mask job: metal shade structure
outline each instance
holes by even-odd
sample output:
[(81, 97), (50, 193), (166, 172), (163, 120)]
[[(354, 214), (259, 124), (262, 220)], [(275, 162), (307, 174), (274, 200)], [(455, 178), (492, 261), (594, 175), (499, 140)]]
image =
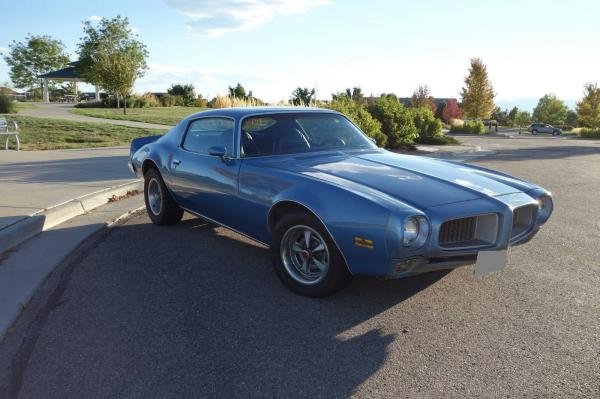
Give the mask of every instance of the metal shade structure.
[[(77, 94), (77, 82), (86, 82), (81, 77), (76, 68), (79, 62), (75, 61), (69, 63), (67, 67), (57, 70), (46, 73), (38, 76), (39, 78), (43, 79), (43, 99), (45, 103), (50, 103), (49, 98), (48, 81), (51, 80), (61, 82), (74, 82), (75, 86), (75, 91)], [(95, 90), (95, 99), (100, 100), (99, 88), (96, 85)]]

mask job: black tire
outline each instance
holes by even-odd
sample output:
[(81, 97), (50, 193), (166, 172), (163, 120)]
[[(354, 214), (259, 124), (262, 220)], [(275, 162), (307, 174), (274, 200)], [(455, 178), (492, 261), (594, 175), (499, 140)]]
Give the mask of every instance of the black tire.
[[(183, 215), (183, 211), (175, 202), (172, 198), (160, 174), (155, 168), (151, 168), (144, 174), (144, 196), (146, 208), (148, 215), (154, 224), (159, 225), (171, 225), (180, 221)], [(161, 197), (161, 203), (160, 207), (152, 204), (149, 199), (149, 190), (158, 190)]]
[(538, 133), (538, 131), (537, 130), (533, 130), (532, 133), (533, 135), (537, 135)]
[[(304, 212), (296, 211), (284, 216), (277, 222), (273, 230), (273, 238), (270, 250), (272, 263), (279, 278), (291, 291), (304, 296), (317, 298), (330, 295), (344, 288), (352, 278), (343, 257), (327, 231), (318, 219), (312, 215)], [(286, 233), (304, 227), (308, 227), (317, 233), (313, 238), (317, 240), (323, 239), (328, 255), (328, 268), (315, 283), (303, 283), (298, 280), (298, 273), (290, 272), (290, 261), (287, 267), (283, 259), (285, 257), (282, 242)], [(295, 278), (291, 273), (296, 274)], [(314, 257), (311, 252), (310, 257)]]

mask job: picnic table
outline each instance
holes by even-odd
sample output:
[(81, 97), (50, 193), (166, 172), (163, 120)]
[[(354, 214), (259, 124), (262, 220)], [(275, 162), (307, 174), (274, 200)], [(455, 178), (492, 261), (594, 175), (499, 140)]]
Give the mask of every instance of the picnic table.
[(14, 130), (9, 130), (9, 124), (5, 117), (0, 117), (0, 136), (5, 136), (5, 150), (9, 150), (9, 140), (10, 136), (14, 136), (16, 141), (17, 146), (16, 148), (18, 152), (20, 149), (20, 142), (18, 134), (18, 125), (16, 121), (13, 121), (12, 123)]

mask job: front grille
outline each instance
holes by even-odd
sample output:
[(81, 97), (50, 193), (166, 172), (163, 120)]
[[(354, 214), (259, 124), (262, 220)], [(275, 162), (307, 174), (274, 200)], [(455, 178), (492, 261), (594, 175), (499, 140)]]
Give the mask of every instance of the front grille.
[(535, 205), (529, 205), (514, 209), (513, 214), (513, 219), (511, 235), (511, 239), (519, 238), (521, 236), (525, 234), (529, 231), (533, 224), (533, 220), (535, 213)]
[(498, 218), (496, 214), (487, 214), (449, 220), (443, 223), (440, 228), (439, 239), (438, 239), (440, 247), (448, 248), (481, 247), (495, 243), (497, 235), (498, 225)]
[(459, 243), (470, 241), (475, 238), (476, 224), (476, 217), (468, 217), (466, 218), (456, 219), (443, 223), (440, 230), (440, 237), (439, 239), (440, 245), (449, 246)]

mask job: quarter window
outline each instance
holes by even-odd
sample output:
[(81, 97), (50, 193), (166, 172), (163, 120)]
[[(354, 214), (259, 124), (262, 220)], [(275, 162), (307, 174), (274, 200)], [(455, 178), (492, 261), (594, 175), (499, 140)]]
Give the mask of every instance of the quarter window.
[(183, 148), (190, 151), (207, 155), (212, 147), (222, 147), (226, 149), (227, 155), (233, 156), (233, 147), (234, 125), (233, 120), (226, 118), (203, 118), (191, 122), (186, 133), (183, 144)]

